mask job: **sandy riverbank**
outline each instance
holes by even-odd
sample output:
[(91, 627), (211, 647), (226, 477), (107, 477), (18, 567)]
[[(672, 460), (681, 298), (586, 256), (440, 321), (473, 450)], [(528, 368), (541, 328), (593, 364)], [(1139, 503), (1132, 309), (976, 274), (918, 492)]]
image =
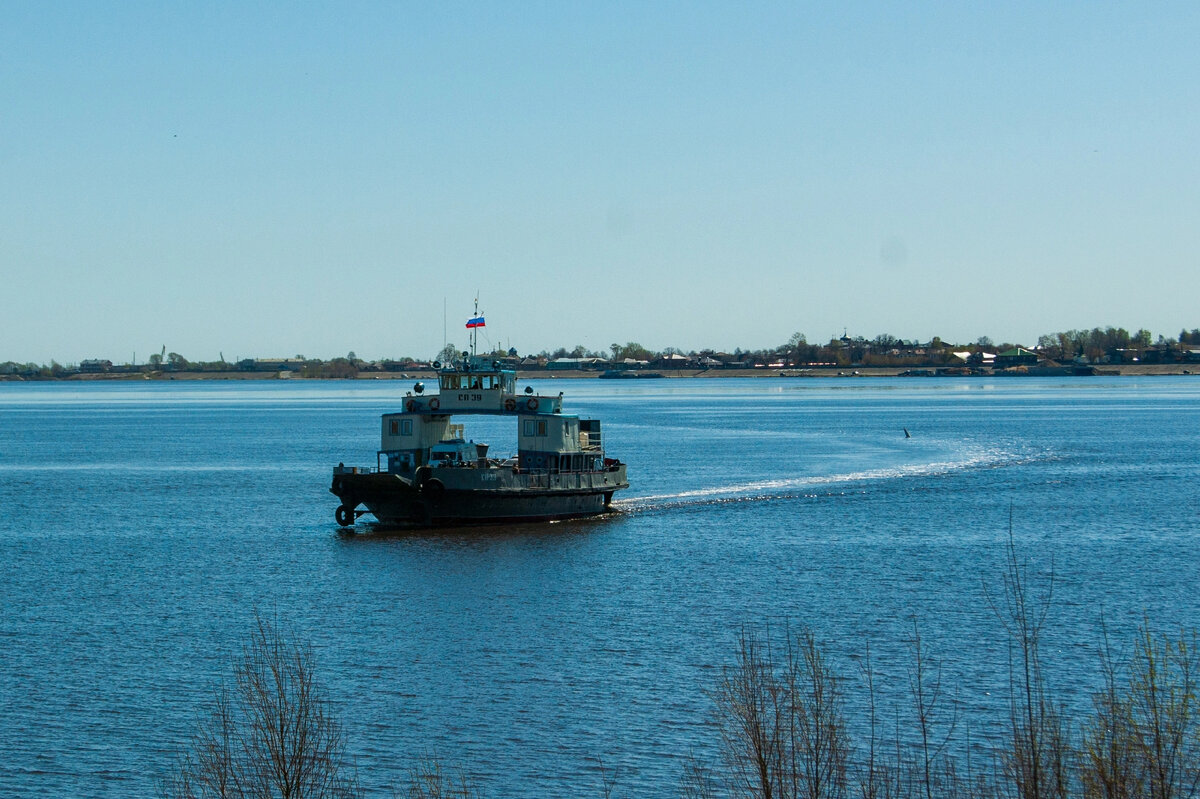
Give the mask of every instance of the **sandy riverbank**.
[[(756, 378), (793, 379), (816, 378), (889, 377), (899, 376), (902, 372), (925, 370), (932, 372), (937, 367), (858, 367), (799, 369), (721, 369), (699, 370), (652, 370), (666, 378)], [(1128, 365), (1097, 366), (1098, 375), (1107, 376), (1192, 375), (1200, 374), (1200, 365), (1170, 364), (1126, 364)], [(592, 371), (519, 372), (519, 379), (596, 378), (600, 373)], [(973, 376), (975, 379), (997, 377), (1015, 377), (1024, 375), (997, 373)], [(360, 379), (373, 376), (364, 374)]]

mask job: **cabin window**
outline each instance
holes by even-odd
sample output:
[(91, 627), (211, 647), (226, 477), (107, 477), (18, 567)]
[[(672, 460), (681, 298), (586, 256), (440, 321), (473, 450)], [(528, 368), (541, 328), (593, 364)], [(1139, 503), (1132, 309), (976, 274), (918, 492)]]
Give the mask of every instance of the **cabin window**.
[(547, 434), (547, 424), (545, 420), (526, 419), (524, 423), (524, 435), (528, 437), (540, 436), (544, 438)]
[(533, 437), (535, 434), (535, 427), (534, 420), (530, 419), (524, 420), (524, 435), (527, 437)]
[(404, 436), (411, 436), (413, 432), (413, 420), (409, 419), (401, 420), (400, 427), (400, 434)]
[(398, 434), (399, 424), (398, 420), (390, 420), (390, 434), (394, 436)]
[(547, 434), (547, 425), (546, 421), (542, 420), (537, 420), (537, 431), (536, 435), (538, 436), (545, 437)]

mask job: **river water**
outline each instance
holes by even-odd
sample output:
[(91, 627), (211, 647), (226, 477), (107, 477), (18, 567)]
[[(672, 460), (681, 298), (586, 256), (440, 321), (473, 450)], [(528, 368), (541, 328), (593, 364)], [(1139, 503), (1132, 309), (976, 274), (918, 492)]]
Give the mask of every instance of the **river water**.
[[(277, 616), (312, 642), (321, 683), (345, 726), (362, 783), (379, 796), (402, 784), (415, 759), (429, 754), (466, 771), (489, 797), (601, 795), (605, 778), (624, 796), (673, 796), (687, 755), (716, 760), (709, 694), (744, 625), (809, 626), (846, 679), (852, 712), (863, 704), (852, 684), (869, 645), (884, 706), (904, 703), (914, 629), (952, 687), (962, 726), (981, 739), (1006, 710), (1006, 643), (985, 591), (997, 586), (1009, 530), (1036, 583), (1054, 577), (1046, 644), (1054, 684), (1072, 707), (1084, 707), (1095, 684), (1101, 619), (1119, 642), (1145, 617), (1157, 629), (1191, 628), (1200, 618), (1200, 378), (940, 379), (882, 378), (532, 382), (540, 392), (565, 391), (565, 411), (602, 419), (608, 452), (627, 462), (632, 485), (610, 516), (586, 521), (403, 534), (374, 530), (363, 518), (352, 535), (339, 534), (327, 488), (333, 463), (374, 465), (380, 413), (396, 410), (406, 385), (391, 381), (0, 384), (0, 796), (148, 796), (183, 748), (258, 611)], [(505, 455), (516, 443), (507, 421), (466, 419), (469, 435)]]

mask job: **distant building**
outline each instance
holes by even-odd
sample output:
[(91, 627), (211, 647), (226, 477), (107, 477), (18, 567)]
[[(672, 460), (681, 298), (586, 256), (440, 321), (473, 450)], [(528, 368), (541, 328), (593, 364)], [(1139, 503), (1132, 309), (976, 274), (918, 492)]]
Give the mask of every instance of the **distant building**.
[(269, 359), (244, 359), (238, 362), (238, 369), (244, 371), (256, 371), (297, 372), (304, 368), (308, 363), (307, 359), (293, 358), (283, 358)]
[(1141, 363), (1158, 364), (1174, 363), (1176, 359), (1176, 352), (1173, 346), (1163, 344), (1157, 344), (1144, 350), (1141, 357)]
[(593, 369), (608, 365), (604, 359), (591, 357), (575, 358), (564, 357), (552, 360), (545, 366), (550, 370), (572, 370)]
[(692, 363), (692, 359), (679, 353), (670, 353), (662, 356), (654, 361), (655, 365), (662, 367), (675, 369), (684, 368)]
[(1032, 366), (1038, 364), (1038, 356), (1035, 352), (1019, 346), (999, 353), (994, 358), (994, 366), (997, 368), (1005, 368), (1019, 366)]
[(953, 355), (958, 358), (973, 366), (985, 366), (990, 367), (994, 365), (997, 357), (996, 353), (990, 353), (982, 351), (972, 352), (968, 351), (962, 352), (954, 352)]
[(110, 371), (113, 366), (112, 362), (108, 360), (94, 359), (89, 359), (81, 362), (78, 370), (82, 373), (102, 373)]

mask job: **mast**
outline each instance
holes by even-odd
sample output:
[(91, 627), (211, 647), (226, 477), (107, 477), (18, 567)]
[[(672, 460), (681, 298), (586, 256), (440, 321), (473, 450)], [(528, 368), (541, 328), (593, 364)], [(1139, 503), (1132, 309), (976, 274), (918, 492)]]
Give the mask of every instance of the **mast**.
[[(477, 339), (478, 325), (473, 325), (471, 331), (471, 355), (473, 359), (477, 354)], [(477, 320), (479, 316), (478, 303), (478, 296), (476, 296), (474, 303), (474, 312), (472, 318), (473, 320)]]
[(478, 328), (485, 325), (484, 319), (480, 314), (478, 302), (478, 297), (476, 295), (473, 314), (468, 320), (466, 326), (470, 333), (471, 348), (469, 353), (463, 352), (464, 357), (474, 358), (477, 354), (477, 342)]

